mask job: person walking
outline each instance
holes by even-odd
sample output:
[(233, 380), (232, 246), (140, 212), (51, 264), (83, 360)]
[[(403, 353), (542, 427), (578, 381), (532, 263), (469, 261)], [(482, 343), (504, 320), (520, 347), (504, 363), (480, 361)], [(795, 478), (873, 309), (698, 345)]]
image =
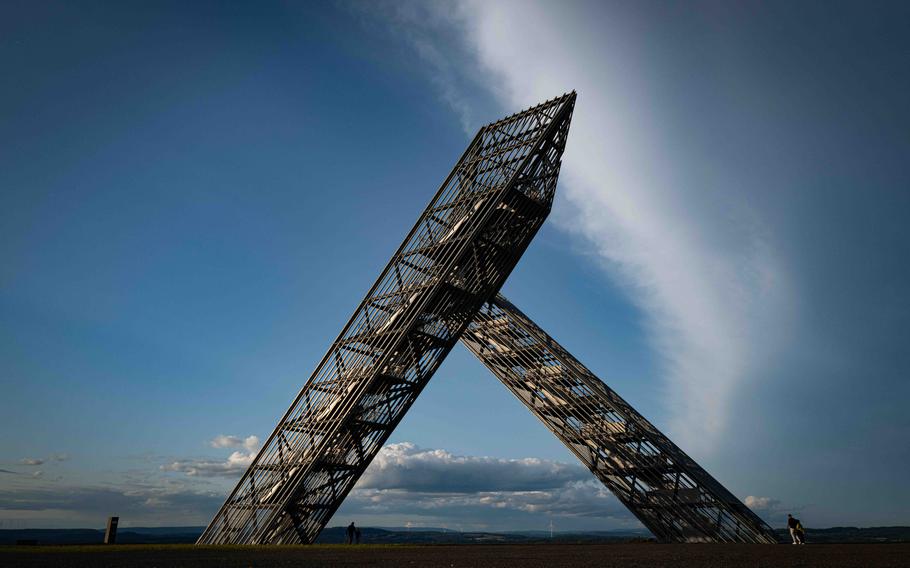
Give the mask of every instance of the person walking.
[(797, 518), (797, 522), (796, 531), (798, 540), (801, 545), (806, 543), (805, 535), (805, 531), (799, 520)]
[(351, 522), (349, 526), (347, 527), (346, 532), (346, 544), (354, 544), (355, 533), (357, 530), (355, 526), (354, 522)]
[(791, 537), (793, 545), (804, 544), (804, 531), (799, 520), (793, 517), (792, 514), (788, 514), (788, 519), (787, 524)]

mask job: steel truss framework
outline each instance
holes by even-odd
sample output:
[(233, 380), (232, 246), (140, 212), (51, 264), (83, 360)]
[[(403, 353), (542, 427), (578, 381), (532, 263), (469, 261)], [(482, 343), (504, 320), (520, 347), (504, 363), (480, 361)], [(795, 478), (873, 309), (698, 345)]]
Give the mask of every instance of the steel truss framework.
[(768, 526), (678, 447), (503, 296), (499, 295), (483, 306), (462, 337), (462, 341), (506, 387), (572, 451), (590, 470), (659, 540), (669, 542), (736, 542), (775, 543), (776, 539)]
[(481, 128), (450, 174), (313, 373), (199, 541), (212, 544), (307, 543), (314, 540), (397, 425), (479, 309), (496, 294), (550, 211), (576, 97), (572, 92)]
[[(204, 544), (284, 544), (313, 542), (457, 341), (461, 339), (661, 540), (691, 540), (769, 542), (770, 532), (761, 521), (652, 426), (502, 298), (494, 298), (550, 211), (575, 101), (573, 92), (482, 127), (317, 367), (197, 543)], [(496, 346), (513, 345), (519, 334), (541, 338), (533, 357), (530, 344), (521, 346), (522, 360), (496, 351)], [(555, 397), (566, 380), (589, 385), (589, 395)], [(610, 436), (609, 421), (624, 424), (626, 436)], [(589, 430), (570, 431), (584, 422)], [(541, 371), (547, 365), (565, 372)], [(548, 383), (540, 373), (554, 372)], [(591, 413), (581, 417), (583, 403)], [(494, 322), (509, 320), (505, 328)]]

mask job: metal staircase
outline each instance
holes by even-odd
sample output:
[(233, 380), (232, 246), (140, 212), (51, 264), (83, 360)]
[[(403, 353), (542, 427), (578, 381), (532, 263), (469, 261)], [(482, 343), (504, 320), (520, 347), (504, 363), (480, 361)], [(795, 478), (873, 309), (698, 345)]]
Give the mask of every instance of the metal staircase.
[(656, 428), (503, 296), (497, 295), (474, 318), (461, 340), (525, 406), (553, 432), (579, 459), (659, 540), (669, 542), (739, 542), (776, 543), (771, 529), (758, 517)]
[(703, 469), (497, 292), (550, 212), (576, 97), (573, 92), (482, 127), (338, 336), (201, 537), (198, 544), (290, 544), (314, 541), (459, 338), (661, 541), (775, 542), (770, 529)]
[(486, 126), (481, 129), (278, 424), (219, 512), (200, 538), (200, 544), (312, 543), (426, 384), (481, 306), (496, 294), (550, 211), (575, 100), (572, 92)]

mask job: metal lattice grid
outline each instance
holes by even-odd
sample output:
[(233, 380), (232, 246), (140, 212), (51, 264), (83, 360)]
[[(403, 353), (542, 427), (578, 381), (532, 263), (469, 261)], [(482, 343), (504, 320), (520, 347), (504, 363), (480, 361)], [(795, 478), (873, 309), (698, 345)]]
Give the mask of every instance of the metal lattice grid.
[(525, 315), (500, 294), (484, 306), (471, 323), (461, 340), (525, 406), (552, 431), (628, 509), (662, 542), (729, 542), (776, 543), (773, 532), (764, 522), (671, 441)]
[(573, 92), (493, 123), (481, 129), (291, 405), (198, 542), (204, 544), (312, 543), (484, 303), (496, 294), (550, 211), (575, 100)]

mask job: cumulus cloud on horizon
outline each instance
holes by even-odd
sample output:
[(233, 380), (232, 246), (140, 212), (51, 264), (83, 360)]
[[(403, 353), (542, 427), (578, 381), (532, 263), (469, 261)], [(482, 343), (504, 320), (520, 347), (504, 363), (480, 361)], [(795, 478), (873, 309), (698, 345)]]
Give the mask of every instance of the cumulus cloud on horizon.
[(208, 443), (212, 448), (229, 448), (242, 447), (249, 451), (253, 451), (258, 449), (260, 444), (259, 438), (255, 435), (251, 435), (245, 438), (228, 435), (218, 435)]
[(44, 465), (49, 462), (59, 462), (68, 461), (70, 458), (69, 454), (65, 453), (55, 453), (46, 458), (41, 458), (29, 457), (23, 458), (18, 461), (19, 465), (36, 466)]
[(564, 486), (568, 483), (589, 479), (591, 474), (582, 466), (575, 464), (568, 464), (535, 458), (511, 459), (455, 455), (443, 449), (422, 449), (408, 441), (383, 447), (372, 462), (357, 485), (360, 489), (392, 489), (428, 493), (462, 493), (504, 491), (531, 491), (551, 489)]
[(781, 500), (770, 497), (749, 495), (743, 500), (744, 504), (766, 520), (771, 523), (784, 523), (788, 512), (796, 512), (803, 508), (785, 505)]
[(161, 523), (172, 526), (179, 524), (200, 524), (207, 521), (221, 503), (225, 497), (218, 492), (187, 488), (179, 486), (122, 483), (103, 486), (75, 485), (64, 487), (37, 486), (33, 487), (0, 488), (0, 509), (6, 517), (45, 521), (54, 527), (67, 526), (100, 526), (106, 516), (115, 512), (134, 527), (137, 522), (150, 523)]
[[(408, 442), (385, 446), (341, 506), (336, 520), (350, 516), (364, 526), (401, 526), (410, 522), (418, 526), (449, 526), (463, 530), (544, 528), (553, 519), (558, 529), (624, 528), (641, 530), (638, 522), (583, 466), (533, 458), (511, 459), (458, 455), (442, 449), (425, 449)], [(226, 496), (219, 482), (204, 477), (238, 478), (249, 462), (183, 459), (160, 467), (164, 472), (181, 472), (188, 477), (175, 478), (147, 473), (138, 476), (124, 475), (120, 481), (100, 486), (76, 484), (50, 486), (45, 481), (0, 490), (0, 511), (11, 518), (42, 520), (50, 526), (88, 526), (115, 510), (133, 523), (200, 524), (207, 522)]]
[(751, 495), (744, 498), (744, 503), (749, 507), (755, 510), (766, 510), (780, 505), (780, 501), (769, 497), (751, 496)]
[(232, 453), (226, 460), (215, 460), (193, 459), (179, 460), (160, 466), (161, 471), (184, 473), (189, 476), (208, 477), (236, 477), (243, 473), (252, 462), (256, 453), (246, 453), (237, 451)]
[[(343, 504), (339, 515), (354, 515), (368, 523), (389, 525), (404, 517), (419, 518), (431, 523), (460, 522), (466, 527), (495, 526), (533, 526), (529, 520), (550, 516), (579, 520), (579, 527), (591, 522), (620, 527), (639, 528), (638, 522), (587, 469), (580, 465), (533, 458), (512, 459), (457, 455), (443, 449), (426, 449), (409, 442), (388, 444), (381, 449)], [(236, 451), (226, 460), (182, 459), (160, 466), (161, 471), (182, 473), (193, 478), (238, 478), (249, 465), (255, 454)], [(234, 447), (241, 439), (237, 438), (228, 443), (218, 437), (218, 447)]]
[(159, 467), (162, 471), (183, 473), (195, 477), (236, 477), (243, 473), (252, 462), (261, 445), (258, 436), (252, 435), (245, 438), (226, 435), (218, 435), (208, 443), (211, 447), (220, 449), (229, 448), (242, 448), (231, 453), (226, 460), (196, 459), (189, 459), (177, 460)]
[(418, 521), (425, 526), (451, 524), (465, 528), (544, 527), (546, 519), (559, 518), (562, 526), (590, 527), (592, 522), (610, 528), (640, 528), (639, 523), (586, 468), (578, 464), (570, 464), (534, 458), (512, 459), (456, 455), (442, 449), (423, 449), (407, 441), (383, 447), (340, 509), (339, 517), (354, 516), (368, 522), (382, 524), (393, 518), (408, 518)]

